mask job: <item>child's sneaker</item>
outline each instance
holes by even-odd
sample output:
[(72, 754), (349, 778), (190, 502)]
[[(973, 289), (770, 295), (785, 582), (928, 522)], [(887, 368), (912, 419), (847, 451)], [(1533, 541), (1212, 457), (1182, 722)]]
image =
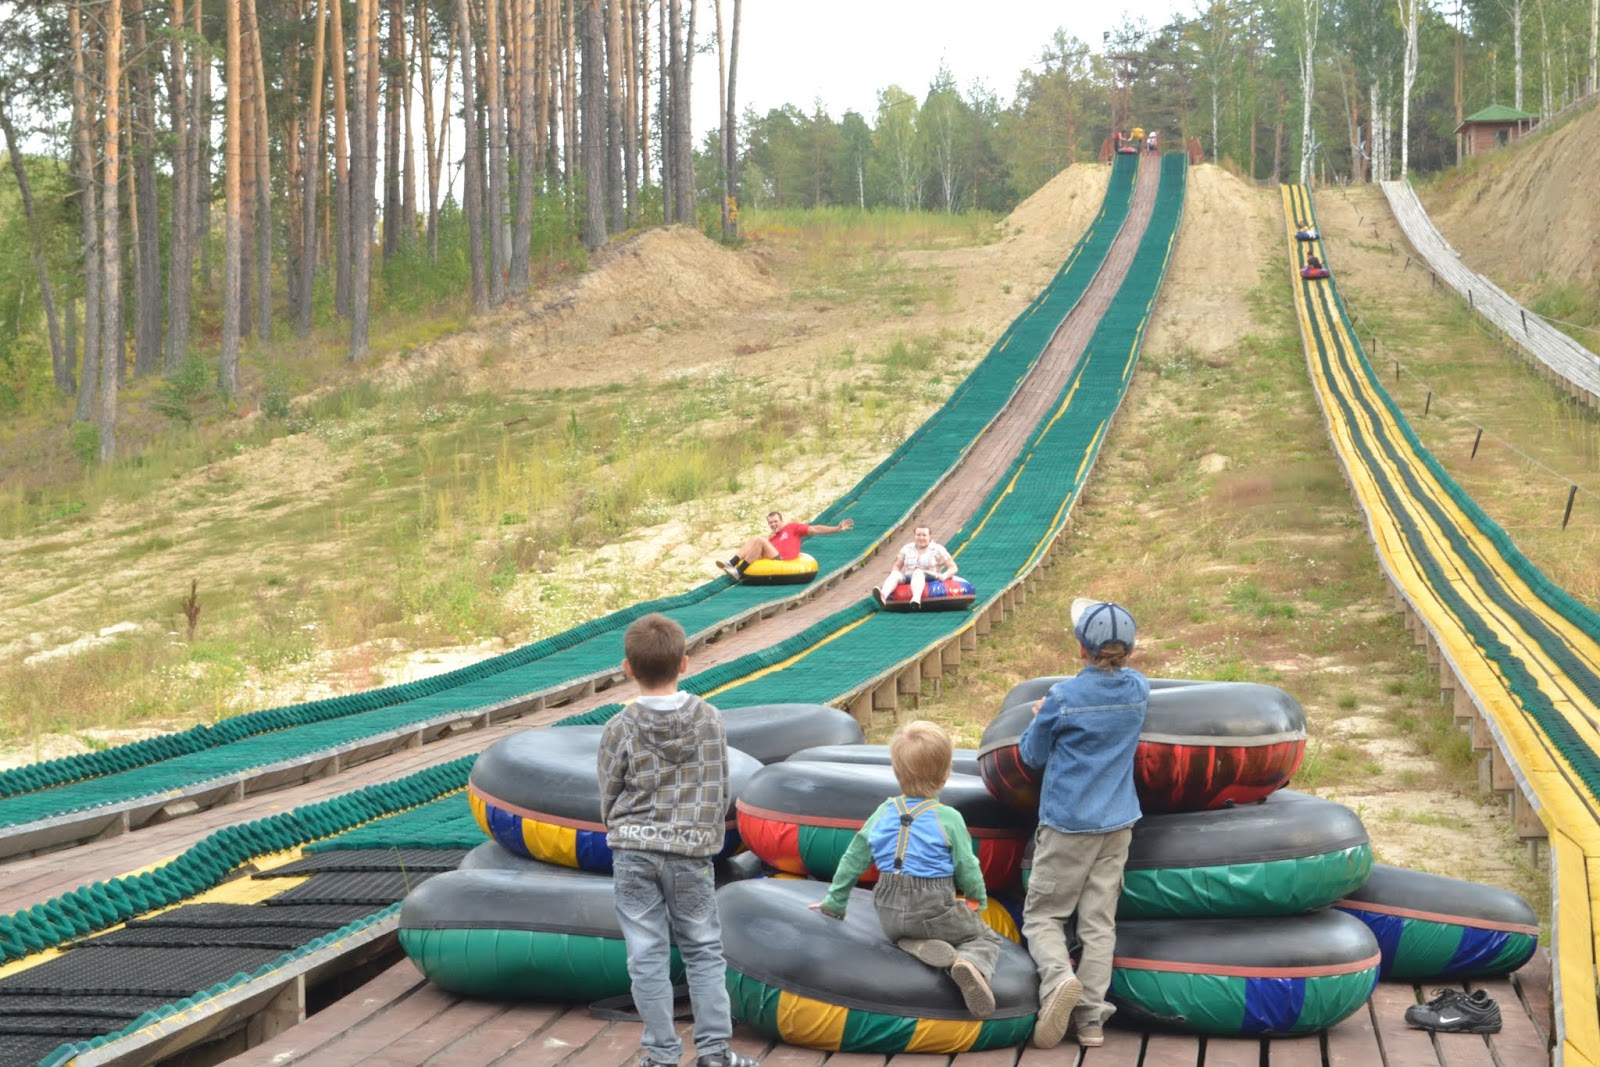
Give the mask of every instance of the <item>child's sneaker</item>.
[(928, 966), (943, 970), (951, 967), (957, 962), (957, 955), (953, 946), (948, 942), (935, 939), (906, 938), (896, 941), (897, 947)]
[(1483, 990), (1476, 990), (1470, 995), (1454, 989), (1436, 990), (1433, 1000), (1407, 1008), (1404, 1019), (1410, 1026), (1437, 1032), (1452, 1032), (1486, 1034), (1499, 1033), (1502, 1025), (1500, 1009), (1495, 1001)]
[(709, 1055), (699, 1056), (696, 1061), (696, 1067), (759, 1067), (759, 1061), (752, 1057), (746, 1056), (730, 1049), (726, 1049), (720, 1053)]
[(991, 987), (977, 967), (970, 960), (958, 959), (950, 968), (950, 975), (962, 992), (964, 1002), (969, 1012), (977, 1018), (985, 1018), (991, 1015), (995, 1008), (995, 1000)]
[(879, 608), (884, 605), (884, 598), (881, 589), (874, 587), (871, 591), (871, 598)]
[(740, 579), (741, 575), (736, 565), (726, 560), (718, 559), (716, 564), (721, 570), (731, 578), (736, 581)]
[(1104, 1031), (1101, 1023), (1084, 1023), (1076, 1026), (1076, 1039), (1078, 1044), (1083, 1047), (1100, 1047), (1104, 1045)]
[(1046, 1049), (1056, 1047), (1064, 1038), (1070, 1022), (1072, 1011), (1082, 994), (1082, 982), (1074, 976), (1068, 978), (1043, 998), (1032, 1037), (1034, 1047)]

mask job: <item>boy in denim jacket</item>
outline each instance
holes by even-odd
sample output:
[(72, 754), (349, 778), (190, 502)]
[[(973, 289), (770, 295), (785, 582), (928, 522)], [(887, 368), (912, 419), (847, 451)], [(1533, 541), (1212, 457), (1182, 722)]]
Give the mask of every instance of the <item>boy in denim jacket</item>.
[[(1133, 775), (1135, 754), (1148, 705), (1150, 686), (1144, 675), (1124, 665), (1136, 641), (1133, 617), (1119, 604), (1080, 600), (1073, 604), (1074, 631), (1085, 666), (1076, 676), (1056, 684), (1034, 707), (1035, 718), (1018, 741), (1022, 760), (1043, 771), (1032, 873), (1024, 908), (1023, 931), (1040, 977), (1040, 1010), (1032, 1041), (1039, 1049), (1057, 1046), (1072, 1025), (1081, 1046), (1103, 1045), (1103, 1024), (1114, 1010), (1106, 1001), (1115, 943), (1115, 915), (1134, 822), (1141, 816)], [(1082, 955), (1075, 974), (1068, 952), (1065, 925), (1075, 914)]]

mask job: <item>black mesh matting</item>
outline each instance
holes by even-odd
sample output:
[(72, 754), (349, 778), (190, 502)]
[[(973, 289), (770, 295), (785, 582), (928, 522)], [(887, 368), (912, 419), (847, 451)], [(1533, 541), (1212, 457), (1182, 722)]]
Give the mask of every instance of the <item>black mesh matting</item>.
[(128, 927), (178, 927), (215, 928), (270, 921), (273, 926), (295, 926), (327, 932), (374, 913), (378, 908), (361, 904), (320, 904), (282, 905), (275, 899), (267, 902), (275, 905), (270, 915), (263, 914), (262, 905), (207, 903), (187, 905), (148, 918), (129, 921)]
[(0, 979), (0, 993), (47, 994), (51, 993), (161, 996), (173, 1000), (207, 988), (240, 972), (251, 972), (283, 955), (278, 949), (126, 947), (86, 951), (71, 951), (34, 967)]
[(74, 943), (71, 947), (75, 949), (102, 949), (127, 946), (180, 948), (201, 947), (275, 948), (281, 951), (301, 946), (327, 932), (302, 926), (266, 924), (271, 912), (264, 908), (256, 908), (251, 920), (234, 927), (210, 927), (144, 926), (122, 929)]
[(145, 996), (118, 996), (66, 997), (58, 995), (21, 994), (0, 996), (0, 1018), (7, 1016), (58, 1013), (63, 1012), (116, 1019), (131, 1019), (147, 1010), (169, 1002), (164, 998)]
[(277, 895), (264, 903), (270, 908), (284, 904), (360, 904), (380, 906), (402, 900), (410, 891), (434, 874), (427, 872), (374, 872), (370, 873), (333, 873), (313, 875), (304, 883)]
[(350, 849), (316, 853), (288, 864), (255, 874), (253, 878), (262, 879), (329, 872), (408, 871), (439, 872), (456, 870), (468, 850), (410, 849)]
[(55, 1036), (58, 1041), (75, 1040), (120, 1030), (132, 1017), (117, 1019), (88, 1015), (60, 1014), (37, 1014), (26, 1016), (0, 1016), (0, 1044), (8, 1043), (11, 1036), (22, 1035)]
[(37, 1067), (38, 1063), (63, 1043), (63, 1038), (49, 1036), (11, 1035), (0, 1041), (0, 1067)]

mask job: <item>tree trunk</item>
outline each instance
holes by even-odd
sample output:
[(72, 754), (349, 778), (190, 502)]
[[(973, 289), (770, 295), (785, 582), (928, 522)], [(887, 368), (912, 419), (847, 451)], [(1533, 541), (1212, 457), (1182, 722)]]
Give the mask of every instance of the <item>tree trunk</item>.
[(70, 392), (71, 368), (64, 348), (52, 285), (42, 243), (43, 231), (35, 216), (32, 195), (16, 131), (11, 121), (4, 92), (0, 90), (0, 131), (4, 134), (10, 163), (19, 188), (19, 195), (29, 237), (30, 257), (39, 283), (41, 300), (45, 314), (52, 361), (53, 379), (56, 386), (63, 393)]
[(353, 254), (352, 237), (354, 223), (350, 190), (352, 171), (349, 151), (350, 141), (357, 133), (358, 117), (347, 104), (346, 46), (342, 23), (342, 3), (331, 3), (331, 23), (333, 64), (332, 85), (335, 171), (333, 184), (335, 222), (335, 311), (339, 317), (349, 319), (351, 312), (351, 275)]
[(488, 147), (488, 217), (490, 260), (490, 300), (497, 305), (505, 300), (508, 260), (506, 207), (508, 186), (507, 151), (503, 88), (504, 63), (500, 37), (497, 0), (485, 0), (486, 65), (484, 71), (489, 142)]
[(533, 0), (514, 0), (512, 7), (516, 14), (512, 28), (517, 41), (516, 90), (516, 108), (518, 134), (516, 146), (517, 182), (511, 255), (511, 288), (518, 292), (527, 291), (531, 280), (531, 234), (537, 160), (534, 141), (536, 116), (534, 101), (536, 91), (533, 32), (535, 15)]
[(1312, 138), (1312, 111), (1315, 89), (1315, 55), (1319, 26), (1322, 0), (1302, 0), (1302, 47), (1300, 53), (1300, 65), (1302, 100), (1302, 122), (1299, 178), (1300, 184), (1310, 184), (1313, 173), (1313, 160), (1315, 144)]
[(611, 233), (619, 233), (625, 228), (624, 209), (625, 182), (621, 154), (623, 146), (622, 132), (624, 96), (622, 86), (622, 74), (625, 64), (622, 52), (621, 12), (622, 0), (608, 0), (605, 7), (606, 105), (606, 135), (604, 144), (607, 226)]
[(725, 196), (729, 219), (724, 234), (726, 240), (733, 241), (739, 239), (738, 180), (739, 161), (736, 92), (739, 45), (742, 16), (742, 0), (734, 0), (728, 75), (727, 103), (724, 121), (725, 150), (727, 154)]
[(624, 228), (638, 224), (639, 209), (639, 182), (637, 120), (638, 50), (637, 22), (634, 9), (634, 0), (613, 0), (623, 8), (621, 19), (623, 69), (622, 76), (622, 150), (625, 205)]
[(403, 212), (401, 186), (401, 91), (400, 84), (405, 63), (403, 17), (400, 11), (400, 0), (388, 0), (389, 21), (387, 62), (381, 63), (385, 127), (382, 229), (382, 252), (384, 263), (388, 262), (398, 250)]
[(679, 0), (665, 0), (661, 24), (662, 46), (661, 81), (662, 162), (663, 206), (665, 222), (670, 223), (682, 221), (679, 213), (680, 203), (677, 188), (681, 173), (678, 166), (679, 137), (678, 98), (677, 83), (683, 74), (679, 56), (682, 45), (682, 27)]
[(321, 159), (321, 148), (324, 128), (322, 106), (325, 92), (324, 81), (327, 5), (323, 0), (316, 0), (314, 11), (315, 25), (309, 107), (305, 128), (304, 189), (302, 195), (302, 213), (299, 285), (297, 335), (302, 341), (308, 339), (311, 332), (315, 269), (318, 256), (316, 199), (319, 185), (326, 168)]
[[(1409, 121), (1411, 93), (1416, 79), (1418, 63), (1418, 43), (1420, 0), (1398, 0), (1402, 22), (1406, 37), (1403, 71), (1401, 128), (1401, 157), (1400, 178), (1403, 182), (1408, 178), (1409, 162)], [(1519, 25), (1518, 94), (1520, 108), (1520, 29)]]
[[(187, 357), (192, 280), (194, 210), (194, 193), (191, 185), (194, 153), (198, 147), (192, 129), (187, 81), (189, 74), (184, 33), (172, 33), (169, 90), (173, 139), (172, 195), (168, 265), (168, 320), (164, 361), (167, 372), (175, 371)], [(182, 28), (187, 25), (184, 0), (171, 0), (170, 26)]]
[(481, 313), (487, 311), (490, 305), (488, 287), (484, 266), (484, 245), (482, 228), (481, 179), (480, 170), (481, 162), (474, 92), (473, 47), (470, 17), (469, 0), (456, 0), (457, 29), (460, 40), (462, 91), (465, 139), (464, 204), (468, 229), (474, 311)]
[(99, 203), (96, 154), (93, 145), (93, 119), (85, 57), (88, 48), (85, 38), (88, 31), (82, 24), (81, 5), (88, 0), (75, 0), (68, 9), (69, 31), (72, 41), (74, 136), (77, 181), (80, 193), (80, 209), (85, 277), (85, 315), (83, 354), (74, 419), (86, 423), (95, 413), (98, 400), (101, 330), (102, 283), (99, 238)]
[[(1524, 77), (1523, 54), (1523, 33), (1524, 11), (1523, 0), (1512, 0), (1509, 10), (1512, 24), (1514, 61), (1514, 108), (1519, 111), (1523, 110), (1524, 101), (1523, 86)], [(1406, 17), (1405, 5), (1402, 4), (1402, 26), (1409, 28), (1409, 23), (1405, 21)], [(1406, 105), (1403, 100), (1403, 110)]]
[(639, 78), (636, 84), (639, 119), (640, 182), (643, 187), (650, 186), (651, 162), (650, 155), (651, 135), (650, 119), (651, 107), (649, 90), (650, 82), (651, 39), (649, 23), (649, 0), (642, 0), (639, 6), (640, 22), (638, 53), (640, 60)]
[[(415, 242), (417, 226), (415, 139), (413, 124), (413, 82), (415, 67), (413, 59), (417, 40), (414, 32), (407, 47), (404, 62), (400, 72), (401, 81), (402, 123), (401, 211), (400, 236), (401, 248), (410, 248)], [(395, 0), (394, 17), (404, 26), (404, 0)]]
[(578, 120), (580, 105), (578, 97), (577, 40), (577, 27), (580, 17), (580, 6), (583, 0), (565, 0), (565, 21), (563, 27), (565, 46), (563, 53), (563, 89), (561, 113), (564, 129), (563, 147), (564, 151), (563, 170), (569, 197), (572, 195), (574, 180), (580, 169), (578, 154), (579, 141)]
[(602, 54), (603, 38), (601, 0), (583, 0), (582, 15), (582, 126), (581, 154), (585, 187), (584, 244), (592, 253), (606, 242), (606, 156), (605, 86)]
[(246, 0), (248, 25), (253, 68), (255, 149), (254, 166), (254, 214), (256, 264), (255, 268), (256, 290), (257, 336), (264, 342), (271, 340), (271, 295), (272, 213), (270, 143), (263, 52), (255, 0)]
[(103, 149), (104, 153), (101, 214), (104, 294), (103, 305), (99, 401), (98, 406), (99, 458), (102, 464), (108, 464), (115, 458), (118, 391), (123, 353), (120, 316), (115, 312), (121, 306), (121, 263), (119, 202), (123, 23), (122, 0), (107, 0), (105, 13), (104, 78), (105, 113)]
[(225, 0), (226, 32), (225, 75), (227, 84), (225, 103), (225, 231), (222, 293), (223, 313), (221, 345), (220, 386), (225, 395), (232, 396), (237, 392), (242, 326), (241, 299), (241, 187), (243, 128), (239, 87), (242, 81), (241, 10), (242, 0)]
[(160, 227), (156, 168), (155, 89), (147, 47), (146, 19), (141, 0), (129, 0), (128, 13), (132, 23), (132, 48), (137, 60), (129, 70), (133, 194), (130, 214), (134, 224), (135, 339), (134, 372), (139, 378), (156, 372), (162, 359), (162, 304)]
[(376, 94), (375, 69), (376, 63), (375, 0), (357, 0), (357, 23), (355, 27), (353, 88), (358, 98), (352, 112), (351, 137), (353, 151), (351, 171), (352, 197), (351, 211), (352, 291), (351, 329), (347, 357), (352, 362), (364, 360), (368, 354), (368, 342), (373, 203), (375, 190)]
[[(677, 59), (680, 74), (674, 81), (674, 129), (677, 141), (674, 160), (677, 171), (676, 191), (679, 221), (691, 226), (696, 222), (696, 192), (693, 165), (693, 135), (691, 111), (692, 69), (695, 45), (696, 0), (688, 0), (688, 23)], [(673, 8), (677, 8), (679, 0), (673, 0)]]
[[(211, 149), (212, 102), (211, 81), (213, 64), (202, 54), (196, 54), (193, 60), (192, 112), (195, 118), (193, 158), (194, 166), (191, 177), (191, 185), (195, 198), (195, 222), (192, 233), (194, 245), (199, 251), (202, 291), (210, 291), (212, 284), (212, 251), (211, 232), (213, 163)], [(194, 40), (204, 40), (203, 0), (193, 0), (190, 30)]]

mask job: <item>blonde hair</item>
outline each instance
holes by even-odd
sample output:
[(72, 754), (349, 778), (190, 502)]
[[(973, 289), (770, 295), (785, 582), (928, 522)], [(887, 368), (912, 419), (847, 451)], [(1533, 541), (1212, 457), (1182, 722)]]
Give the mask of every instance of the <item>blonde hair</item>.
[(676, 680), (686, 652), (686, 637), (682, 626), (672, 619), (658, 613), (651, 613), (640, 618), (629, 626), (624, 636), (624, 655), (636, 681), (647, 686), (660, 686)]
[(948, 734), (937, 724), (923, 720), (914, 720), (899, 727), (890, 739), (889, 748), (892, 766), (900, 788), (908, 796), (933, 797), (944, 787), (950, 775), (953, 755), (953, 744)]

